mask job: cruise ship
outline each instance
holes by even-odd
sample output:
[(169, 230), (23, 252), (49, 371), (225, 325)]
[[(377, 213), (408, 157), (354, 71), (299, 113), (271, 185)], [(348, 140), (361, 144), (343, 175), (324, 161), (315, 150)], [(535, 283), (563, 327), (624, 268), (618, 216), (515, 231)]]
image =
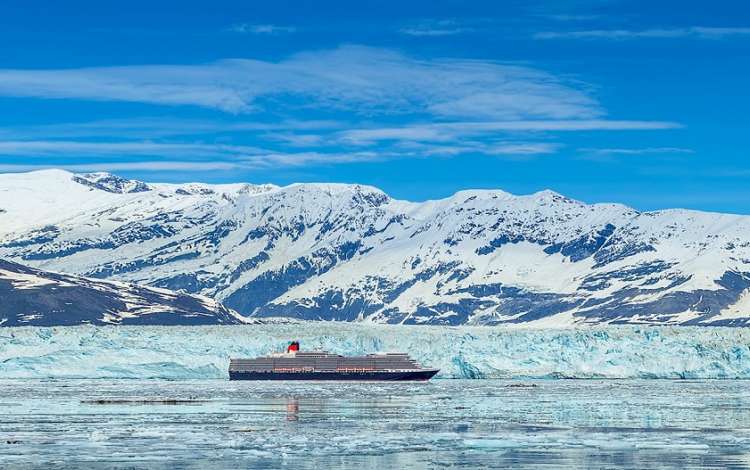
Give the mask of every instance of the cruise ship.
[(299, 342), (292, 342), (285, 353), (276, 353), (266, 356), (249, 359), (230, 359), (229, 372), (229, 380), (307, 380), (318, 381), (322, 380), (333, 381), (426, 381), (438, 373), (438, 369), (423, 368), (405, 353), (392, 353), (370, 354), (363, 356), (343, 356), (323, 351), (299, 351)]

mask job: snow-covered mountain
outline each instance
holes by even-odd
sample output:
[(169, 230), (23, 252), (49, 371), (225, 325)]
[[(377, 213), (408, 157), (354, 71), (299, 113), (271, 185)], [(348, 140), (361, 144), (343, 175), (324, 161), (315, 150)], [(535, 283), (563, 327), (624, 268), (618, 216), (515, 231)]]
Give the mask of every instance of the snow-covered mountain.
[(144, 287), (122, 282), (93, 280), (76, 276), (47, 272), (0, 259), (0, 326), (57, 326), (86, 324), (183, 325), (230, 324), (244, 323), (245, 319), (210, 298), (173, 292), (163, 289)]
[(493, 324), (510, 322), (546, 326), (580, 323), (656, 323), (746, 325), (750, 320), (750, 217), (683, 210), (640, 212), (618, 204), (588, 205), (549, 191), (519, 197), (500, 191), (463, 191), (443, 200), (415, 203), (395, 200), (376, 188), (358, 185), (328, 184), (260, 185), (154, 184), (128, 180), (107, 174), (76, 175), (58, 170), (27, 173), (0, 175), (0, 256), (45, 269), (137, 283), (211, 296), (244, 315), (422, 324)]

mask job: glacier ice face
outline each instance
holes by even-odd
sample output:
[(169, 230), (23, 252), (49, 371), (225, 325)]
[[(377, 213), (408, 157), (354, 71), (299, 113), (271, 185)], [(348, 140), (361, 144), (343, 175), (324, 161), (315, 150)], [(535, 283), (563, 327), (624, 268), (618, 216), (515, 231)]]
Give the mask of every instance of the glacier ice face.
[(290, 339), (298, 339), (306, 350), (320, 349), (350, 355), (389, 351), (407, 352), (425, 366), (441, 368), (439, 378), (750, 378), (750, 330), (732, 328), (611, 326), (587, 329), (543, 330), (482, 327), (402, 326), (321, 322), (306, 322), (294, 324), (226, 326), (178, 326), (170, 327), (88, 326), (48, 328), (26, 327), (0, 329), (0, 378), (158, 378), (175, 379), (226, 378), (229, 357), (251, 357), (281, 350)]

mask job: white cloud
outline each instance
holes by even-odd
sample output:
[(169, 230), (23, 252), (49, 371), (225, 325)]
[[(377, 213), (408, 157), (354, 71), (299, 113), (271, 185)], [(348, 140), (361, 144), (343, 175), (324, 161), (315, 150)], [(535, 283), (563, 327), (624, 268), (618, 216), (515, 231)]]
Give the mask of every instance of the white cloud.
[(476, 29), (464, 25), (453, 19), (432, 19), (430, 20), (423, 20), (410, 26), (399, 29), (400, 33), (411, 36), (448, 36), (472, 32)]
[(529, 155), (548, 154), (555, 153), (559, 147), (559, 144), (549, 143), (501, 143), (487, 146), (484, 153), (491, 155)]
[(325, 143), (325, 138), (323, 135), (315, 134), (302, 134), (283, 132), (278, 133), (272, 133), (264, 134), (263, 138), (279, 142), (296, 147), (314, 147)]
[[(0, 141), (0, 156), (26, 157), (31, 159), (29, 163), (17, 164), (0, 164), (0, 171), (26, 171), (33, 169), (54, 167), (68, 169), (72, 171), (112, 171), (125, 170), (166, 171), (171, 170), (194, 171), (284, 167), (299, 167), (309, 165), (348, 163), (410, 157), (408, 153), (383, 151), (321, 152), (313, 151), (281, 152), (249, 146), (191, 143), (110, 142), (54, 141)], [(66, 157), (85, 158), (97, 157), (90, 162), (70, 164), (66, 162)], [(55, 157), (59, 163), (33, 163), (38, 156), (48, 162)], [(105, 162), (101, 160), (114, 157), (123, 158), (127, 161)], [(161, 160), (143, 161), (142, 157), (157, 157)]]
[(241, 156), (230, 160), (197, 161), (193, 160), (153, 160), (105, 162), (101, 161), (69, 164), (41, 163), (0, 164), (0, 171), (11, 172), (30, 171), (49, 168), (56, 168), (79, 172), (98, 171), (114, 172), (119, 171), (143, 171), (152, 172), (175, 171), (195, 172), (210, 171), (224, 171), (258, 169), (272, 169), (282, 167), (303, 167), (309, 165), (326, 165), (367, 161), (374, 161), (400, 157), (392, 153), (359, 152), (345, 153), (306, 152), (290, 153), (266, 151), (258, 154)]
[(706, 39), (719, 39), (732, 36), (739, 36), (750, 35), (750, 27), (706, 27), (694, 26), (696, 27), (678, 28), (659, 28), (640, 30), (612, 29), (610, 30), (590, 30), (555, 32), (541, 32), (534, 35), (536, 39), (618, 39), (624, 40), (628, 39), (651, 38), (679, 38), (692, 37)]
[[(0, 70), (0, 96), (126, 101), (168, 105), (196, 105), (234, 113), (266, 111), (255, 120), (228, 116), (217, 120), (142, 118), (0, 128), (0, 155), (20, 157), (96, 157), (120, 160), (130, 156), (191, 163), (200, 172), (200, 164), (233, 168), (316, 165), (388, 159), (471, 154), (498, 155), (537, 155), (555, 153), (560, 144), (524, 141), (538, 139), (524, 134), (546, 132), (645, 130), (679, 128), (675, 122), (605, 119), (605, 111), (580, 82), (572, 82), (531, 67), (484, 60), (440, 59), (419, 59), (391, 50), (347, 45), (338, 49), (300, 53), (276, 62), (245, 59), (226, 60), (202, 65), (165, 65), (102, 67), (58, 70)], [(281, 120), (275, 116), (297, 116), (301, 109), (305, 114), (312, 109), (338, 112), (336, 120)], [(222, 142), (251, 142), (269, 148), (200, 142), (200, 135)], [(167, 162), (159, 161), (151, 168), (167, 168)], [(116, 165), (147, 164), (127, 161)]]
[(386, 152), (319, 152), (311, 151), (307, 152), (286, 153), (284, 152), (271, 152), (266, 154), (250, 156), (242, 158), (242, 165), (246, 168), (266, 168), (287, 167), (301, 167), (309, 165), (328, 165), (346, 163), (352, 163), (370, 161), (378, 161), (393, 158), (397, 158), (402, 156)]
[(0, 164), (0, 172), (20, 172), (51, 168), (57, 168), (77, 172), (104, 171), (109, 172), (128, 171), (164, 172), (169, 171), (200, 172), (207, 171), (224, 171), (258, 169), (272, 169), (282, 167), (303, 167), (309, 165), (326, 165), (381, 160), (395, 157), (390, 154), (378, 154), (371, 152), (337, 153), (311, 152), (288, 153), (278, 152), (269, 152), (250, 156), (245, 156), (230, 160), (203, 161), (181, 160), (160, 160), (113, 162), (67, 163), (56, 164), (52, 163), (38, 163)]
[(524, 121), (468, 122), (457, 122), (381, 128), (357, 129), (342, 131), (337, 134), (341, 140), (355, 145), (369, 145), (376, 142), (394, 140), (433, 141), (433, 142), (450, 141), (466, 136), (489, 135), (500, 132), (584, 131), (603, 130), (611, 131), (618, 130), (656, 130), (677, 128), (681, 127), (678, 123), (659, 121), (627, 121), (605, 120), (560, 120), (556, 121), (544, 120)]
[(288, 153), (278, 152), (242, 157), (240, 160), (245, 168), (252, 168), (301, 167), (309, 165), (331, 165), (335, 164), (390, 160), (408, 158), (424, 158), (436, 156), (445, 156), (450, 157), (469, 154), (479, 154), (491, 156), (530, 156), (553, 153), (559, 148), (559, 144), (549, 143), (511, 142), (481, 143), (476, 142), (459, 145), (450, 145), (438, 146), (422, 144), (387, 150), (342, 152), (317, 152), (313, 151)]
[(0, 139), (11, 140), (54, 139), (58, 138), (111, 137), (142, 139), (162, 137), (225, 133), (294, 132), (328, 131), (346, 127), (344, 122), (325, 120), (286, 120), (271, 122), (208, 120), (156, 117), (136, 117), (125, 119), (113, 119), (40, 125), (0, 127)]
[(278, 34), (293, 33), (296, 31), (296, 27), (267, 24), (254, 24), (242, 23), (234, 25), (229, 28), (229, 31), (237, 33), (250, 34), (260, 34), (273, 35)]
[(566, 22), (576, 22), (589, 21), (599, 19), (603, 16), (599, 15), (589, 14), (550, 14), (548, 15), (540, 15), (545, 18), (557, 21)]
[(451, 156), (473, 154), (478, 154), (494, 156), (528, 156), (550, 154), (554, 153), (560, 148), (559, 144), (544, 142), (495, 142), (491, 143), (475, 142), (470, 142), (456, 145), (442, 145), (424, 144), (411, 146), (416, 152), (417, 155), (423, 155), (427, 156), (436, 155)]
[[(191, 143), (105, 142), (54, 141), (0, 141), (0, 156), (27, 157), (27, 163), (0, 165), (0, 171), (18, 171), (52, 167), (69, 169), (73, 171), (115, 171), (122, 170), (167, 171), (171, 170), (194, 171), (289, 167), (301, 167), (309, 165), (325, 165), (409, 158), (424, 158), (434, 156), (455, 156), (469, 154), (528, 156), (553, 153), (559, 148), (559, 144), (549, 143), (503, 141), (491, 142), (465, 141), (453, 144), (440, 144), (408, 142), (374, 151), (367, 150), (335, 151), (330, 152), (307, 150), (295, 152), (284, 152), (245, 146)], [(94, 158), (88, 162), (67, 163), (66, 158)], [(143, 157), (156, 157), (160, 160), (142, 160)], [(120, 161), (106, 162), (106, 159), (114, 157)], [(59, 163), (49, 163), (52, 157)], [(39, 157), (46, 163), (37, 163)]]
[(721, 27), (694, 27), (690, 29), (692, 33), (708, 38), (718, 38), (727, 36), (744, 35), (750, 35), (750, 27), (739, 27), (735, 28)]
[(22, 172), (53, 168), (62, 169), (77, 172), (93, 172), (104, 171), (108, 172), (123, 171), (151, 171), (155, 172), (170, 171), (226, 171), (238, 169), (240, 166), (235, 163), (227, 162), (203, 162), (181, 161), (140, 161), (138, 162), (118, 162), (104, 163), (100, 162), (85, 164), (64, 164), (60, 165), (46, 164), (0, 164), (0, 171), (11, 172)]
[(261, 153), (265, 151), (256, 147), (218, 144), (186, 143), (121, 142), (92, 142), (70, 141), (0, 141), (0, 155), (9, 156), (51, 157), (58, 156), (77, 156), (82, 157), (115, 155), (124, 157), (133, 156), (173, 156), (177, 155), (183, 157), (227, 157)]
[(580, 152), (596, 156), (636, 155), (653, 154), (691, 154), (695, 152), (691, 149), (672, 147), (648, 147), (646, 148), (585, 148), (579, 149)]
[(508, 156), (512, 155), (521, 156), (529, 156), (555, 153), (562, 145), (548, 142), (499, 141), (488, 142), (476, 141), (461, 141), (457, 143), (450, 142), (436, 143), (428, 143), (416, 141), (400, 141), (393, 146), (392, 154), (413, 157), (446, 156), (450, 157), (471, 154), (478, 154), (494, 156)]
[(164, 105), (195, 105), (237, 113), (264, 110), (270, 99), (274, 111), (285, 111), (285, 97), (294, 97), (294, 108), (343, 109), (362, 115), (387, 114), (418, 114), (445, 118), (468, 117), (475, 119), (589, 119), (604, 115), (599, 103), (580, 88), (553, 75), (530, 67), (481, 60), (441, 59), (419, 60), (391, 50), (347, 45), (337, 49), (296, 54), (278, 62), (243, 59), (235, 59), (200, 65), (150, 65), (51, 70), (24, 70), (0, 69), (0, 96), (143, 102)]
[(462, 28), (418, 28), (414, 27), (412, 28), (403, 28), (399, 30), (402, 34), (413, 36), (447, 36), (460, 34), (471, 31), (470, 29)]

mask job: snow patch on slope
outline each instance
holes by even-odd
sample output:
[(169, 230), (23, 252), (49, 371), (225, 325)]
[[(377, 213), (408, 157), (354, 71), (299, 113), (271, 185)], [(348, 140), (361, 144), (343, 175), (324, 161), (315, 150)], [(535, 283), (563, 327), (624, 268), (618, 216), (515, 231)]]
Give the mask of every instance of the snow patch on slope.
[[(495, 190), (468, 190), (440, 200), (417, 203), (396, 200), (370, 186), (316, 183), (285, 186), (233, 184), (229, 185), (144, 183), (150, 190), (130, 192), (139, 183), (109, 175), (76, 175), (59, 171), (0, 175), (0, 256), (41, 268), (115, 280), (140, 283), (217, 298), (246, 315), (427, 324), (493, 324), (506, 322), (556, 325), (629, 322), (725, 324), (742, 325), (750, 322), (742, 299), (750, 287), (750, 217), (677, 210), (642, 213), (618, 204), (584, 204), (548, 190), (522, 197)], [(73, 181), (84, 176), (95, 183), (114, 182), (107, 190)]]

